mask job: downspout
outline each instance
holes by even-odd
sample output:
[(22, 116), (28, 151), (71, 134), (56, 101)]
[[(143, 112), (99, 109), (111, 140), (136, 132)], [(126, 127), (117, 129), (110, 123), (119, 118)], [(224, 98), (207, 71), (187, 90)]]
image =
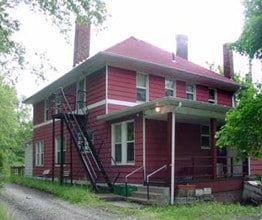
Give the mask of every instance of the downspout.
[(176, 106), (172, 112), (172, 128), (171, 135), (172, 135), (171, 142), (171, 191), (170, 202), (172, 206), (174, 203), (175, 184), (175, 139), (176, 141), (175, 134), (175, 127), (176, 121), (175, 114), (176, 110), (182, 106), (182, 104), (180, 101), (179, 104), (177, 107)]

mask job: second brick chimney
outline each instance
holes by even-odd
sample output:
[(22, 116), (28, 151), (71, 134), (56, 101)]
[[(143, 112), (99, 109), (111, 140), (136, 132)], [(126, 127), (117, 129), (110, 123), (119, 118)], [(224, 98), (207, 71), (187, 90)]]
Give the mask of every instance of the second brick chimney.
[(75, 35), (74, 48), (73, 63), (73, 67), (75, 66), (89, 57), (90, 49), (90, 25), (83, 25), (76, 22), (75, 25)]
[(180, 34), (176, 36), (176, 55), (187, 60), (188, 60), (188, 37), (185, 35)]
[(234, 75), (233, 60), (233, 54), (232, 50), (229, 49), (229, 45), (228, 44), (224, 44), (223, 47), (223, 63), (224, 69), (223, 67), (224, 72), (224, 76), (230, 79), (234, 79)]

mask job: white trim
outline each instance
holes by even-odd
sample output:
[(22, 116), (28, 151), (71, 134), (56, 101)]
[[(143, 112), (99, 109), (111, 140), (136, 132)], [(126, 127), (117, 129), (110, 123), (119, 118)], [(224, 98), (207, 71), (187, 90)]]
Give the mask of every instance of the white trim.
[(105, 73), (106, 71), (105, 82), (106, 80), (105, 84), (106, 90), (105, 89), (106, 93), (105, 95), (106, 105), (106, 114), (108, 114), (108, 65), (106, 65), (106, 69)]
[(174, 196), (175, 180), (175, 141), (176, 137), (175, 136), (175, 126), (176, 122), (175, 115), (175, 109), (172, 113), (172, 121), (171, 138), (172, 136), (171, 143), (171, 196), (170, 194), (171, 201), (171, 205), (175, 204), (174, 203)]
[(114, 99), (108, 99), (107, 102), (109, 104), (120, 105), (124, 106), (131, 107), (138, 105), (140, 103), (135, 102), (131, 102), (118, 100)]
[(248, 158), (248, 176), (252, 175), (251, 174), (251, 160), (249, 156)]
[(106, 100), (102, 100), (100, 101), (99, 101), (95, 103), (91, 104), (87, 106), (87, 110), (93, 109), (94, 108), (99, 107), (106, 104)]
[[(43, 167), (44, 165), (44, 141), (42, 140), (35, 142), (35, 166), (38, 167)], [(38, 154), (41, 157), (39, 158), (38, 159)], [(40, 148), (40, 152), (39, 150)]]
[[(144, 174), (144, 178), (146, 178), (146, 126), (144, 114), (143, 113), (142, 123), (143, 131), (142, 129), (143, 134), (142, 132), (143, 138), (143, 162), (144, 172), (143, 170)], [(146, 179), (143, 180), (146, 181)]]

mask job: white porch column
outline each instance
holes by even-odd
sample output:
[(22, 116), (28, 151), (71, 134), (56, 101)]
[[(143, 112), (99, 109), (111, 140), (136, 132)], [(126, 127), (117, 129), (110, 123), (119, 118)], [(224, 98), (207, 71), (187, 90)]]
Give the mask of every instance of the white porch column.
[(173, 111), (172, 114), (172, 123), (171, 136), (172, 136), (171, 143), (171, 195), (170, 200), (171, 205), (175, 204), (174, 203), (174, 196), (175, 180), (175, 121), (176, 123), (175, 116), (175, 111)]

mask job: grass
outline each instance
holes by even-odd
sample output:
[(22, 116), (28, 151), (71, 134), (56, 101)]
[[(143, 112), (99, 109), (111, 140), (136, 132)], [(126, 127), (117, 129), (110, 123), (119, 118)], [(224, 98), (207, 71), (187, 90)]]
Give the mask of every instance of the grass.
[(0, 204), (0, 219), (11, 220), (13, 219), (8, 213), (3, 203), (1, 201)]
[(240, 217), (244, 219), (247, 219), (251, 217), (259, 219), (260, 213), (260, 208), (251, 206), (242, 206), (239, 204), (226, 204), (214, 202), (205, 202), (197, 203), (189, 205), (179, 205), (169, 206), (169, 205), (160, 207), (154, 206), (146, 206), (145, 208), (137, 209), (122, 208), (116, 207), (112, 205), (97, 198), (90, 188), (86, 186), (73, 186), (69, 185), (65, 186), (61, 186), (57, 183), (51, 183), (53, 182), (21, 177), (12, 177), (8, 180), (11, 182), (23, 185), (50, 193), (67, 201), (75, 204), (93, 206), (97, 206), (102, 207), (111, 212), (116, 212), (128, 216), (132, 215), (138, 217), (148, 218), (153, 219), (157, 219), (170, 220), (168, 219), (176, 220), (207, 219), (205, 220), (228, 219), (236, 219)]

